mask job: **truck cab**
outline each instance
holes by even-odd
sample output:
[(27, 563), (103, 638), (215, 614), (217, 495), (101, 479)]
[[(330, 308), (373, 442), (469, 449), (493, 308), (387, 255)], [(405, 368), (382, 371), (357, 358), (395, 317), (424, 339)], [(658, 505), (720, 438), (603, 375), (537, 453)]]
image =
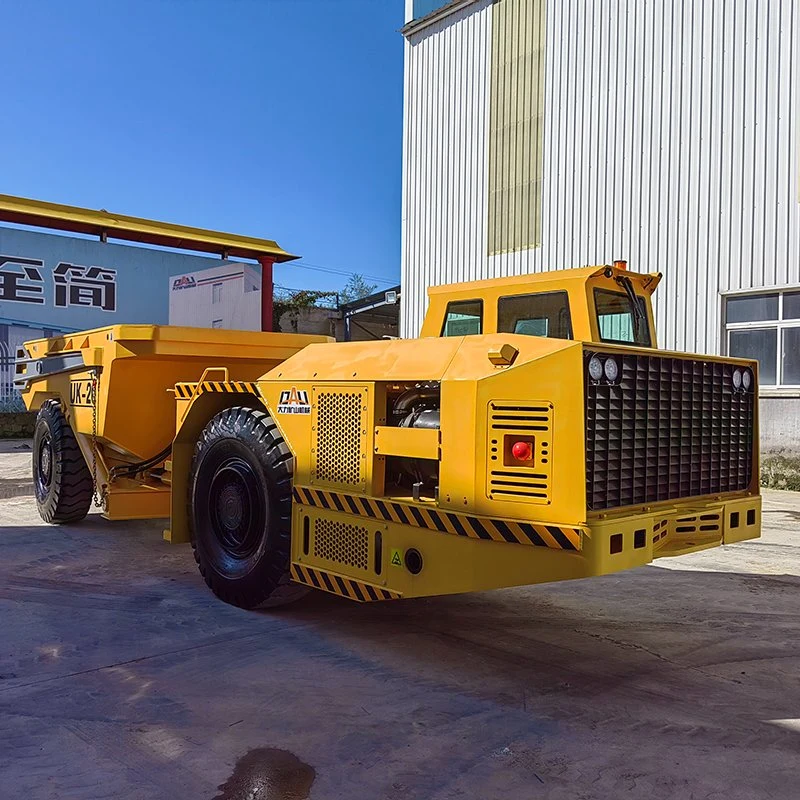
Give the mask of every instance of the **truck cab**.
[(446, 337), (500, 333), (529, 335), (568, 340), (657, 348), (651, 298), (662, 277), (661, 273), (640, 274), (627, 271), (625, 261), (616, 261), (614, 265), (517, 276), (432, 287), (428, 290), (429, 306), (421, 331), (421, 337)]

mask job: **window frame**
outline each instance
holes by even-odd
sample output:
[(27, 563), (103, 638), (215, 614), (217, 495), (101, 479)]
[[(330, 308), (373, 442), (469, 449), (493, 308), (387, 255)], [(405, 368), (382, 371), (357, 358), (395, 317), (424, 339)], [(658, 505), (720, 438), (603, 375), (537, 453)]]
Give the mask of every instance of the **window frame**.
[[(460, 300), (452, 300), (448, 301), (444, 311), (443, 321), (440, 332), (439, 338), (456, 338), (457, 336), (474, 335), (482, 335), (484, 332), (484, 323), (485, 317), (484, 302), (483, 298), (478, 297)], [(448, 337), (445, 333), (451, 306), (469, 303), (477, 303), (480, 309), (479, 324), (479, 331), (475, 334), (459, 334)]]
[(223, 283), (222, 281), (218, 281), (211, 284), (212, 292), (212, 296), (211, 300), (213, 306), (222, 302), (222, 295)]
[(607, 338), (602, 336), (599, 310), (597, 304), (597, 297), (598, 293), (613, 295), (620, 295), (629, 301), (628, 294), (623, 289), (619, 291), (601, 286), (594, 286), (592, 294), (592, 304), (598, 340), (603, 343), (634, 347), (653, 348), (654, 336), (647, 301), (647, 297), (634, 291), (637, 301), (641, 303), (646, 325), (647, 335), (647, 342), (631, 341)]
[[(775, 366), (776, 384), (763, 384), (759, 373), (759, 391), (774, 392), (782, 394), (800, 394), (800, 384), (783, 384), (783, 346), (784, 330), (791, 328), (800, 328), (800, 319), (784, 320), (784, 295), (800, 291), (800, 285), (790, 285), (780, 287), (765, 287), (754, 290), (735, 291), (722, 294), (722, 320), (724, 351), (726, 355), (730, 355), (731, 333), (737, 331), (776, 330), (776, 361)], [(736, 298), (778, 294), (777, 319), (742, 322), (727, 322), (727, 302)]]
[(569, 341), (574, 340), (574, 334), (572, 322), (570, 299), (570, 293), (567, 290), (559, 289), (539, 292), (528, 292), (524, 294), (517, 294), (505, 295), (498, 297), (496, 310), (497, 318), (496, 328), (498, 333), (506, 333), (516, 335), (525, 335), (532, 336), (535, 334), (516, 334), (512, 331), (500, 331), (500, 305), (503, 300), (509, 300), (533, 297), (540, 297), (556, 295), (563, 295), (566, 300), (565, 304), (567, 316), (568, 337), (564, 338), (560, 337), (552, 337), (548, 335), (540, 338), (545, 338), (558, 339), (562, 341)]

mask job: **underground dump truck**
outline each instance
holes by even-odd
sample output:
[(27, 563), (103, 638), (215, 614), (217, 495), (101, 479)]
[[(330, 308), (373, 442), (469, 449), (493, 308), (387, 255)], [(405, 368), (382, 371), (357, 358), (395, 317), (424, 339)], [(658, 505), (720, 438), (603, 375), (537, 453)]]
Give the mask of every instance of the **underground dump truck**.
[(631, 273), (618, 264), (432, 288), (421, 339), (335, 343), (323, 337), (121, 324), (68, 336), (27, 342), (19, 353), (15, 376), (28, 408), (38, 410), (33, 451), (35, 491), (40, 514), (49, 523), (74, 523), (86, 516), (94, 499), (109, 520), (169, 517), (168, 542), (190, 543), (204, 581), (221, 599), (245, 608), (286, 603), (314, 588), (363, 602), (472, 591), (594, 576), (643, 565), (659, 557), (678, 555), (759, 536), (761, 519), (758, 475), (756, 362), (657, 350), (650, 298), (662, 275)]

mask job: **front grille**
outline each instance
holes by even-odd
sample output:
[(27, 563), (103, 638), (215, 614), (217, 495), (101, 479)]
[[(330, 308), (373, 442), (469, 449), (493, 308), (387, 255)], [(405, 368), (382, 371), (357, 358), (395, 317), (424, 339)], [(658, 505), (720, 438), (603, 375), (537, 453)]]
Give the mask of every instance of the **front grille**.
[(633, 354), (613, 354), (620, 368), (619, 380), (611, 385), (604, 379), (595, 383), (585, 373), (586, 433), (586, 484), (588, 509), (598, 510), (645, 503), (745, 490), (751, 484), (756, 386), (746, 392), (734, 391), (732, 376), (736, 365), (722, 362)]

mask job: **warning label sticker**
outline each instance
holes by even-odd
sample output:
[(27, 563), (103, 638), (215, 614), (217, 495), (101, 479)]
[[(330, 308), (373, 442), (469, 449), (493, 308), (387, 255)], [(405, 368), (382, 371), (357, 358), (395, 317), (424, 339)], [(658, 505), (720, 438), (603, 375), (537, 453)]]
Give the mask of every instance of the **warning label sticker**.
[(401, 551), (398, 549), (391, 549), (390, 565), (398, 567), (402, 567), (402, 562)]

